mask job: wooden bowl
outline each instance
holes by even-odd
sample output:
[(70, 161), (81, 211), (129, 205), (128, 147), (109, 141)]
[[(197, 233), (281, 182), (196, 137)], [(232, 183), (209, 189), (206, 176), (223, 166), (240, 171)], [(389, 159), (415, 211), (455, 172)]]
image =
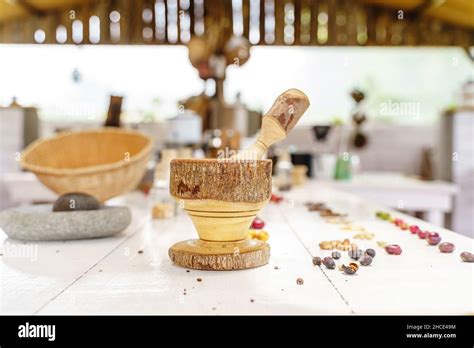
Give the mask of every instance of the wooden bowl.
[(247, 240), (247, 235), (250, 225), (260, 210), (269, 200), (271, 196), (271, 160), (243, 161), (237, 161), (213, 159), (176, 159), (171, 162), (170, 185), (170, 193), (180, 204), (190, 217), (201, 239), (181, 242), (174, 245), (170, 250), (170, 256), (173, 261), (182, 266), (191, 268), (221, 270), (249, 268), (267, 264), (269, 256), (269, 245), (263, 242)]
[(69, 132), (64, 132), (50, 138), (37, 140), (26, 148), (21, 157), (21, 163), (22, 167), (33, 172), (43, 184), (58, 194), (63, 194), (71, 192), (80, 192), (92, 195), (102, 202), (135, 188), (143, 176), (152, 150), (152, 139), (138, 132), (115, 128), (102, 128), (104, 129)]

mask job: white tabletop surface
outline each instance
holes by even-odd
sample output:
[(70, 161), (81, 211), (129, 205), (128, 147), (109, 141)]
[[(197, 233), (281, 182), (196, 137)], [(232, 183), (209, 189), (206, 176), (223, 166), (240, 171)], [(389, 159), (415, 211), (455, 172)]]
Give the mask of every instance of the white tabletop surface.
[[(461, 262), (459, 255), (461, 251), (474, 252), (474, 241), (466, 237), (399, 213), (393, 213), (411, 223), (416, 223), (423, 229), (439, 232), (444, 240), (455, 243), (457, 250), (452, 254), (443, 254), (416, 237), (374, 217), (374, 212), (384, 208), (370, 204), (355, 196), (337, 191), (320, 184), (311, 183), (285, 194), (286, 201), (280, 204), (269, 203), (260, 214), (270, 235), (271, 259), (268, 265), (251, 270), (222, 272), (187, 270), (172, 264), (167, 255), (168, 248), (175, 242), (197, 236), (190, 220), (184, 213), (172, 219), (151, 221), (146, 199), (141, 193), (132, 193), (114, 200), (112, 204), (128, 204), (132, 209), (134, 218), (130, 228), (115, 237), (80, 241), (27, 243), (10, 239), (0, 230), (0, 244), (2, 248), (0, 259), (0, 314), (463, 314), (474, 313), (474, 264)], [(377, 236), (372, 240), (366, 241), (354, 240), (363, 248), (373, 247), (377, 252), (373, 265), (360, 268), (356, 275), (352, 276), (312, 265), (312, 256), (328, 256), (330, 251), (321, 251), (318, 245), (320, 241), (349, 238), (355, 233), (343, 230), (336, 225), (326, 223), (316, 212), (308, 212), (304, 205), (305, 201), (324, 201), (334, 210), (349, 214), (354, 225), (361, 226)], [(399, 256), (392, 256), (376, 245), (376, 240), (402, 245), (403, 253)], [(350, 262), (345, 252), (338, 262)], [(296, 278), (304, 278), (304, 285), (297, 285)]]

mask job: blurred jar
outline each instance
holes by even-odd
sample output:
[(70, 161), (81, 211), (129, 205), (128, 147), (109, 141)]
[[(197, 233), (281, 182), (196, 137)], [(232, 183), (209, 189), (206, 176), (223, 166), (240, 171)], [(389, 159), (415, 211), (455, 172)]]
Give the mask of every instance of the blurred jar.
[(293, 176), (293, 169), (294, 169), (289, 152), (285, 150), (281, 154), (278, 158), (277, 165), (276, 163), (275, 169), (277, 186), (280, 191), (286, 191), (290, 190), (292, 186)]
[(338, 155), (336, 163), (336, 167), (335, 172), (334, 179), (339, 180), (350, 180), (352, 177), (351, 156), (350, 154), (346, 152), (347, 153), (342, 153)]
[(333, 154), (320, 154), (315, 157), (313, 170), (316, 180), (331, 180), (334, 178), (337, 158), (337, 156)]

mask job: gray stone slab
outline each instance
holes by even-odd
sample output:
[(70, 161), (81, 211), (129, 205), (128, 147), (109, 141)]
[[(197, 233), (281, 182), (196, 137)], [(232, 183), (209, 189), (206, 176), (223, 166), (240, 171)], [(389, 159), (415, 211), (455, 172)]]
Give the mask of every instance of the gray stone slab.
[(126, 229), (131, 222), (131, 213), (128, 207), (102, 207), (98, 210), (58, 212), (52, 212), (52, 204), (41, 204), (39, 205), (27, 205), (8, 209), (0, 212), (0, 228), (11, 238), (23, 240), (37, 241), (44, 240), (68, 240), (104, 237), (114, 235)]

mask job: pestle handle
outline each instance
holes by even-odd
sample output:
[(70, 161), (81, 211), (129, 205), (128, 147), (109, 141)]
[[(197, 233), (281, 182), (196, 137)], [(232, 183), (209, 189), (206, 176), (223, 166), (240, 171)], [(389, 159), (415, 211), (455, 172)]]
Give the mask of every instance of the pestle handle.
[(262, 126), (256, 142), (248, 149), (241, 152), (236, 158), (239, 159), (260, 159), (263, 157), (270, 146), (278, 141), (285, 139), (287, 135), (293, 128), (310, 105), (308, 97), (301, 91), (297, 89), (289, 89), (277, 97), (272, 106), (262, 118)]
[(275, 101), (271, 108), (263, 117), (270, 117), (276, 120), (278, 124), (282, 127), (286, 135), (290, 132), (310, 105), (308, 97), (301, 91), (297, 89), (289, 89), (280, 95)]

